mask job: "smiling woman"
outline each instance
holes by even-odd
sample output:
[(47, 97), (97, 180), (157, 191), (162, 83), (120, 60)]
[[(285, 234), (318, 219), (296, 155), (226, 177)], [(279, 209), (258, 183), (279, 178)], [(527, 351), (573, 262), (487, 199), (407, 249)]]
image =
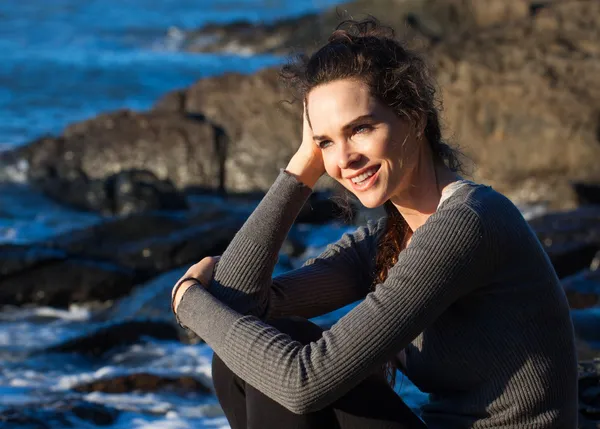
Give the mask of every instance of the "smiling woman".
[[(457, 428), (576, 428), (577, 415), (577, 373), (573, 332), (565, 295), (546, 253), (515, 205), (490, 187), (460, 178), (456, 153), (442, 142), (433, 84), (425, 63), (393, 38), (393, 33), (373, 20), (344, 22), (320, 51), (284, 68), (283, 75), (299, 89), (304, 105), (304, 132), (299, 149), (225, 251), (207, 288), (189, 285), (177, 301), (177, 319), (202, 337), (214, 350), (213, 375), (217, 395), (232, 428)], [(368, 207), (385, 206), (388, 216), (346, 235), (299, 269), (271, 278), (279, 250), (291, 226), (319, 177), (326, 173), (339, 182)], [(396, 363), (418, 388), (431, 396), (417, 417), (386, 382), (393, 385)], [(306, 320), (359, 300), (363, 301), (325, 332)], [(212, 273), (196, 266), (193, 277), (211, 278)]]

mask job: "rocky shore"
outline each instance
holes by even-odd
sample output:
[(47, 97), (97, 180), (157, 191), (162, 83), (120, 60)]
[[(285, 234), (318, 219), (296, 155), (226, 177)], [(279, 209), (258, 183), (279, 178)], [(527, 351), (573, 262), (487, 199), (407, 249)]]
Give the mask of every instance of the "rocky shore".
[[(174, 325), (168, 307), (170, 287), (188, 265), (208, 255), (220, 254), (297, 147), (301, 129), (301, 105), (285, 102), (292, 96), (280, 82), (277, 69), (267, 69), (252, 75), (230, 74), (199, 80), (190, 87), (164, 95), (148, 112), (115, 111), (70, 126), (59, 136), (45, 136), (13, 151), (0, 154), (1, 165), (23, 171), (30, 184), (61, 203), (105, 215), (98, 224), (38, 243), (0, 245), (0, 300), (3, 306), (49, 306), (63, 309), (74, 303), (95, 306), (98, 328), (63, 343), (31, 353), (81, 353), (100, 358), (121, 345), (142, 342), (145, 337), (196, 342)], [(599, 427), (600, 415), (600, 146), (600, 2), (593, 0), (565, 1), (491, 0), (487, 3), (464, 0), (358, 0), (331, 11), (263, 25), (240, 23), (223, 26), (212, 25), (186, 34), (185, 49), (204, 52), (289, 53), (300, 50), (310, 52), (339, 20), (340, 11), (350, 14), (367, 11), (392, 23), (411, 45), (422, 50), (434, 67), (445, 106), (444, 115), (449, 142), (459, 145), (473, 162), (473, 179), (490, 184), (520, 204), (543, 204), (548, 211), (529, 222), (545, 247), (567, 293), (579, 342), (581, 428)], [(131, 373), (71, 387), (75, 392), (112, 392), (166, 389), (211, 393), (207, 381), (183, 376), (174, 378), (145, 373)], [(342, 212), (331, 199), (340, 192), (330, 181), (323, 180), (300, 216), (282, 252), (281, 263), (300, 255), (307, 246), (300, 232), (304, 226), (342, 220)], [(64, 398), (61, 406), (93, 422), (114, 422), (116, 410)], [(29, 414), (25, 407), (0, 413), (0, 422), (27, 422)], [(351, 215), (345, 222), (358, 223), (362, 217)]]

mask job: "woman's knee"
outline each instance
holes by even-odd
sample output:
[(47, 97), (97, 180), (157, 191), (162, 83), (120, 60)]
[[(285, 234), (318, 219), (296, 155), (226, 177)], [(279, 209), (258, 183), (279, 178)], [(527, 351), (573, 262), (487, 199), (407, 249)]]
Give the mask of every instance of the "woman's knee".
[(274, 319), (272, 319), (265, 322), (279, 330), (279, 331), (288, 335), (294, 340), (306, 345), (321, 338), (323, 330), (321, 327), (305, 318), (294, 316)]

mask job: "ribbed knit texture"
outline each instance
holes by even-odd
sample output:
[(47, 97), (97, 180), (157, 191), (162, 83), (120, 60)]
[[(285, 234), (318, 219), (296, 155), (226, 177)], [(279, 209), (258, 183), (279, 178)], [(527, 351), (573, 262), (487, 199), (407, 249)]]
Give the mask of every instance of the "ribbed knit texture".
[[(233, 371), (257, 389), (295, 413), (307, 413), (329, 406), (402, 349), (406, 355), (406, 375), (423, 391), (431, 395), (421, 413), (429, 428), (576, 428), (577, 413), (577, 373), (573, 329), (564, 292), (544, 250), (515, 205), (488, 186), (468, 184), (455, 189), (421, 227), (414, 231), (410, 245), (400, 255), (385, 282), (368, 292), (374, 276), (376, 243), (386, 224), (384, 219), (348, 234), (299, 269), (271, 279), (278, 252), (290, 228), (311, 190), (283, 171), (223, 254), (209, 290), (199, 287), (187, 289), (177, 311), (180, 322), (201, 336)], [(361, 302), (316, 341), (304, 346), (262, 321), (287, 315), (316, 316), (363, 298)]]

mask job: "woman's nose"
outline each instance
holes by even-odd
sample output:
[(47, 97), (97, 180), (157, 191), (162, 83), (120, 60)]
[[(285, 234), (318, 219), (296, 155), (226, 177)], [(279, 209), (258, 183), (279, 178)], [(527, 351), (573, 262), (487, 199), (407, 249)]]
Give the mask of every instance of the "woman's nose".
[(360, 160), (361, 156), (360, 154), (347, 148), (343, 148), (338, 155), (338, 166), (343, 169), (347, 168), (355, 162)]

